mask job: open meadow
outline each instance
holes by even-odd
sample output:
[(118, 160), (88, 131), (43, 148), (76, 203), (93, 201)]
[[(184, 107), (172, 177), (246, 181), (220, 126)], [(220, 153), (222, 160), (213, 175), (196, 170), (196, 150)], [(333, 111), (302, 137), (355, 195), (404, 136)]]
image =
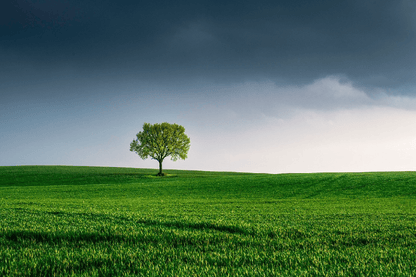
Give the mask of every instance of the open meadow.
[(416, 276), (416, 172), (289, 174), (263, 174), (166, 170), (167, 176), (156, 177), (157, 170), (124, 168), (58, 166), (15, 166), (0, 168), (0, 276), (280, 276)]

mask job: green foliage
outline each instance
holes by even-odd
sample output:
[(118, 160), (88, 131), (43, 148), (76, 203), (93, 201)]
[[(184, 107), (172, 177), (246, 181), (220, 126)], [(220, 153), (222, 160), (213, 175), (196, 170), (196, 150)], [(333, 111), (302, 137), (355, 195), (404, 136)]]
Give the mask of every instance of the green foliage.
[(154, 178), (155, 170), (122, 168), (32, 166), (0, 167), (0, 276), (262, 276), (416, 276), (416, 177), (414, 172), (293, 174), (258, 174), (167, 170), (168, 177)]
[(158, 161), (160, 166), (159, 175), (162, 175), (162, 170), (161, 166), (163, 161), (166, 157), (170, 156), (171, 160), (175, 161), (179, 158), (185, 160), (190, 147), (190, 139), (185, 133), (185, 128), (177, 124), (170, 124), (165, 122), (160, 124), (157, 123), (152, 125), (148, 123), (144, 123), (142, 131), (136, 134), (136, 140), (133, 140), (130, 145), (130, 151), (135, 152), (143, 159), (147, 159), (149, 156), (153, 159)]

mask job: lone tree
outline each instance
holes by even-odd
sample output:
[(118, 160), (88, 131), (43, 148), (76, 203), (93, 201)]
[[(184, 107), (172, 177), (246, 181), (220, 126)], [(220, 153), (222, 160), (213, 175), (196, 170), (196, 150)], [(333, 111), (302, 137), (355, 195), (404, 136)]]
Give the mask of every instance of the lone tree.
[(153, 159), (159, 161), (159, 171), (158, 176), (163, 176), (162, 169), (162, 162), (166, 157), (171, 156), (171, 160), (175, 161), (179, 158), (185, 160), (187, 157), (187, 153), (190, 147), (190, 138), (184, 133), (186, 129), (182, 126), (177, 124), (170, 124), (165, 122), (160, 124), (154, 124), (144, 123), (142, 131), (136, 134), (137, 138), (130, 143), (130, 151), (137, 153), (142, 159), (147, 159), (149, 156)]

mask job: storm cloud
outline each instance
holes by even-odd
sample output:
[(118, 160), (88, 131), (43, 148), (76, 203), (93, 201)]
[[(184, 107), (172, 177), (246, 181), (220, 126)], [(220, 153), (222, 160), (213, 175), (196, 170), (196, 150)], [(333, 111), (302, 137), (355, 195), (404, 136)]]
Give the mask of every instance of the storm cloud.
[(16, 0), (2, 4), (0, 49), (9, 57), (2, 56), (3, 65), (22, 61), (46, 67), (72, 67), (78, 72), (85, 74), (92, 72), (106, 76), (128, 76), (145, 80), (167, 80), (171, 82), (179, 79), (202, 78), (224, 83), (268, 79), (280, 84), (304, 84), (329, 75), (344, 75), (358, 85), (395, 88), (404, 88), (415, 83), (414, 77), (416, 57), (414, 46), (416, 42), (416, 5), (413, 1), (203, 1), (54, 1)]

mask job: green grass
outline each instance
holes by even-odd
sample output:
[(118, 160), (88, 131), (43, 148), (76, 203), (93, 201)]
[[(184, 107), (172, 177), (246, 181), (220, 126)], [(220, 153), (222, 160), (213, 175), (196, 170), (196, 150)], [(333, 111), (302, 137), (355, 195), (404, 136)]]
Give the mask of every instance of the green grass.
[(285, 174), (262, 174), (166, 170), (167, 176), (156, 177), (157, 170), (122, 168), (51, 166), (0, 167), (0, 276), (280, 276), (416, 276), (416, 173), (410, 172)]

